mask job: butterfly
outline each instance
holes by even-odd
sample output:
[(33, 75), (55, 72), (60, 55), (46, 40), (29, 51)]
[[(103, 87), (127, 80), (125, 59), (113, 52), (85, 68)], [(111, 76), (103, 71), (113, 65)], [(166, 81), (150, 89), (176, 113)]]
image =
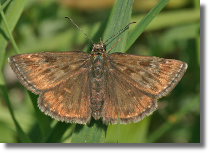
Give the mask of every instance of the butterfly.
[[(120, 124), (126, 124), (132, 122), (137, 122), (150, 114), (157, 109), (157, 99), (168, 94), (176, 85), (182, 77), (187, 68), (187, 64), (181, 61), (172, 59), (166, 59), (153, 56), (142, 56), (117, 52), (109, 54), (109, 52), (113, 47), (106, 51), (106, 45), (100, 39), (100, 42), (96, 44), (68, 17), (67, 18), (94, 43), (91, 48), (91, 54), (81, 51), (53, 52), (44, 52), (28, 54), (20, 54), (9, 57), (9, 64), (19, 80), (26, 88), (36, 94), (39, 94), (38, 105), (42, 112), (60, 121), (83, 124), (89, 123), (92, 117), (97, 120), (101, 118), (104, 124), (116, 124), (118, 120), (118, 114), (120, 117)], [(131, 23), (117, 33), (117, 34), (121, 32), (131, 24)]]

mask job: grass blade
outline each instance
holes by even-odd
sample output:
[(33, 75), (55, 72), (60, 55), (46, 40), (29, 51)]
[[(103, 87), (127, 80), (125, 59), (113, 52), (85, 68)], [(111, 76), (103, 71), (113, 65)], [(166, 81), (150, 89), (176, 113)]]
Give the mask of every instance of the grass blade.
[[(0, 68), (2, 68), (4, 59), (5, 51), (5, 49), (7, 45), (9, 35), (12, 39), (13, 38), (12, 36), (10, 32), (11, 31), (13, 30), (21, 14), (26, 3), (26, 0), (24, 0), (20, 2), (20, 0), (15, 0), (17, 1), (12, 1), (8, 7), (6, 13), (6, 14), (4, 17), (3, 9), (0, 4), (1, 10), (1, 15), (4, 22), (1, 23), (1, 29), (4, 37), (0, 37)], [(18, 135), (20, 138), (21, 142), (23, 142), (28, 143), (32, 141), (29, 138), (23, 131), (19, 124), (15, 118), (13, 110), (11, 106), (10, 99), (9, 101), (8, 93), (6, 88), (4, 79), (2, 73), (0, 75), (0, 90), (3, 97), (9, 109), (11, 115), (16, 127)], [(6, 7), (6, 4), (10, 3), (7, 1), (4, 5), (3, 7)], [(13, 39), (13, 43), (14, 43), (14, 39)], [(7, 33), (5, 32), (6, 30), (7, 32)], [(8, 33), (10, 34), (7, 34)]]
[[(5, 13), (5, 17), (7, 21), (8, 25), (8, 29), (12, 32), (23, 10), (25, 5), (26, 5), (27, 1), (28, 0), (15, 0), (10, 2)], [(8, 34), (6, 33), (7, 29), (6, 29), (4, 21), (3, 23), (2, 21), (0, 25), (1, 29), (2, 37), (0, 37), (0, 68), (2, 68), (4, 60), (5, 52), (5, 51), (9, 38)]]
[(128, 40), (125, 48), (126, 52), (130, 47), (141, 34), (144, 30), (154, 18), (164, 7), (170, 0), (160, 0), (150, 11), (136, 26), (129, 34), (128, 36)]
[(72, 124), (70, 124), (63, 122), (57, 122), (57, 123), (49, 133), (42, 141), (44, 143), (60, 143), (63, 135), (65, 132)]
[(9, 37), (15, 50), (16, 54), (20, 54), (19, 50), (12, 35), (11, 30), (10, 32), (9, 26), (6, 19), (4, 14), (2, 10), (1, 13), (1, 15), (4, 23)]
[[(128, 0), (120, 1), (121, 0), (117, 1), (116, 5), (111, 14), (111, 17), (109, 21), (108, 25), (106, 29), (106, 33), (105, 33), (103, 41), (105, 41), (122, 29), (127, 25), (130, 23), (131, 15), (133, 0)], [(119, 52), (125, 52), (125, 48), (128, 34), (128, 30), (124, 29), (126, 30), (122, 32), (115, 37), (108, 41), (106, 45), (107, 50), (110, 48), (121, 38), (121, 39), (117, 44), (110, 52), (110, 53)]]
[(34, 108), (38, 124), (42, 134), (43, 137), (44, 135), (44, 137), (48, 135), (49, 133), (50, 130), (51, 132), (50, 122), (49, 118), (42, 112), (40, 110), (37, 105), (37, 102), (38, 96), (29, 91), (28, 92), (29, 95)]
[[(0, 11), (0, 12), (4, 10), (4, 8), (8, 5), (11, 0), (8, 0), (1, 6)], [(0, 5), (1, 5), (1, 4), (0, 3)]]
[(21, 142), (25, 143), (29, 143), (32, 141), (29, 138), (23, 131), (16, 119), (14, 115), (14, 114), (9, 98), (5, 84), (3, 76), (1, 72), (0, 73), (0, 94), (3, 98), (5, 102), (6, 103), (11, 115), (16, 127), (18, 136), (20, 137)]

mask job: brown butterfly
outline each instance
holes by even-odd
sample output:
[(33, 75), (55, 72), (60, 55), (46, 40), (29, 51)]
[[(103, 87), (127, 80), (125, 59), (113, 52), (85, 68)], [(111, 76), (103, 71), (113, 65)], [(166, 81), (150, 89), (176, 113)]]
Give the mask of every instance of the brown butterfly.
[[(58, 120), (73, 123), (85, 124), (90, 122), (92, 116), (97, 120), (102, 118), (104, 124), (116, 124), (118, 120), (118, 116), (120, 113), (120, 123), (138, 122), (146, 116), (150, 115), (153, 111), (157, 109), (157, 99), (158, 99), (167, 94), (173, 89), (182, 77), (187, 68), (187, 64), (181, 61), (172, 59), (165, 59), (152, 56), (143, 56), (121, 53), (117, 53), (107, 54), (114, 46), (106, 52), (106, 45), (101, 40), (97, 45), (85, 34), (93, 43), (90, 54), (80, 51), (54, 52), (43, 52), (31, 54), (22, 54), (11, 56), (9, 60), (10, 65), (20, 81), (26, 88), (36, 94), (39, 94), (38, 105), (41, 110), (46, 114)], [(118, 34), (130, 25), (131, 23), (117, 33)], [(72, 22), (74, 24), (84, 33), (73, 21), (69, 18)]]

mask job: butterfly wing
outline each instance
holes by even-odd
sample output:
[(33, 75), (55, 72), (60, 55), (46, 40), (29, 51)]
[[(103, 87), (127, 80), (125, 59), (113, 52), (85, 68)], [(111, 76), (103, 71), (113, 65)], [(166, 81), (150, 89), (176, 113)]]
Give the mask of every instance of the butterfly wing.
[(56, 119), (63, 121), (70, 122), (74, 122), (82, 124), (89, 122), (91, 117), (90, 100), (90, 86), (89, 82), (90, 59), (88, 54), (84, 52), (76, 51), (70, 52), (46, 52), (31, 54), (23, 54), (15, 55), (9, 58), (9, 62), (13, 70), (16, 74), (21, 83), (27, 87), (28, 89), (37, 94), (40, 94), (38, 101), (38, 105), (43, 112), (48, 115)]
[(51, 89), (44, 91), (40, 96), (38, 100), (38, 105), (41, 110), (46, 114), (58, 120), (73, 123), (71, 122), (83, 124), (89, 123), (91, 118), (90, 97), (90, 79), (89, 70), (84, 68), (80, 69), (75, 75), (71, 77), (57, 86)]
[(173, 89), (182, 77), (187, 68), (187, 64), (184, 62), (177, 60), (160, 58), (152, 56), (141, 56), (129, 54), (118, 53), (110, 54), (111, 58), (111, 62), (113, 67), (120, 73), (130, 78), (130, 80), (129, 78), (130, 83), (135, 83), (137, 88), (142, 91), (146, 94), (156, 98), (159, 98), (166, 95), (167, 94)]
[(69, 52), (43, 52), (31, 54), (20, 54), (12, 56), (9, 59), (9, 63), (15, 73), (22, 84), (27, 87), (27, 89), (35, 93), (35, 94), (39, 94), (43, 92), (44, 90), (55, 87), (56, 86), (68, 78), (72, 76), (83, 67), (83, 68), (87, 67), (88, 55), (87, 53), (79, 51), (73, 51)]
[(103, 122), (106, 124), (110, 123), (115, 124), (117, 123), (118, 119), (118, 113), (120, 113), (120, 123), (124, 123), (122, 124), (133, 122), (137, 122), (146, 116), (150, 114), (156, 109), (157, 105), (156, 99), (150, 97), (146, 95), (132, 84), (127, 81), (128, 78), (125, 77), (114, 69), (109, 69), (109, 70), (105, 72), (105, 90), (104, 105), (102, 111)]
[(146, 116), (152, 113), (157, 107), (157, 101), (156, 99), (170, 92), (177, 83), (181, 78), (187, 68), (187, 64), (183, 62), (175, 60), (164, 59), (156, 57), (146, 56), (141, 56), (126, 54), (119, 53), (110, 54), (109, 60), (106, 64), (106, 68), (104, 72), (105, 76), (105, 94), (103, 110), (102, 109), (103, 122), (107, 124), (108, 123), (116, 124), (118, 119), (118, 113), (120, 113), (120, 122), (122, 123), (137, 122)]

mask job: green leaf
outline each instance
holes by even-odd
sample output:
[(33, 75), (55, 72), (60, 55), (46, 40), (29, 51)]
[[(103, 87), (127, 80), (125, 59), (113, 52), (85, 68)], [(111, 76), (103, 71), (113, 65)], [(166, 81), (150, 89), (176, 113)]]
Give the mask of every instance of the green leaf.
[(101, 120), (96, 121), (94, 120), (93, 119), (89, 125), (83, 125), (77, 124), (74, 132), (72, 136), (71, 144), (72, 143), (104, 143), (105, 141), (105, 132), (107, 127), (103, 124)]

